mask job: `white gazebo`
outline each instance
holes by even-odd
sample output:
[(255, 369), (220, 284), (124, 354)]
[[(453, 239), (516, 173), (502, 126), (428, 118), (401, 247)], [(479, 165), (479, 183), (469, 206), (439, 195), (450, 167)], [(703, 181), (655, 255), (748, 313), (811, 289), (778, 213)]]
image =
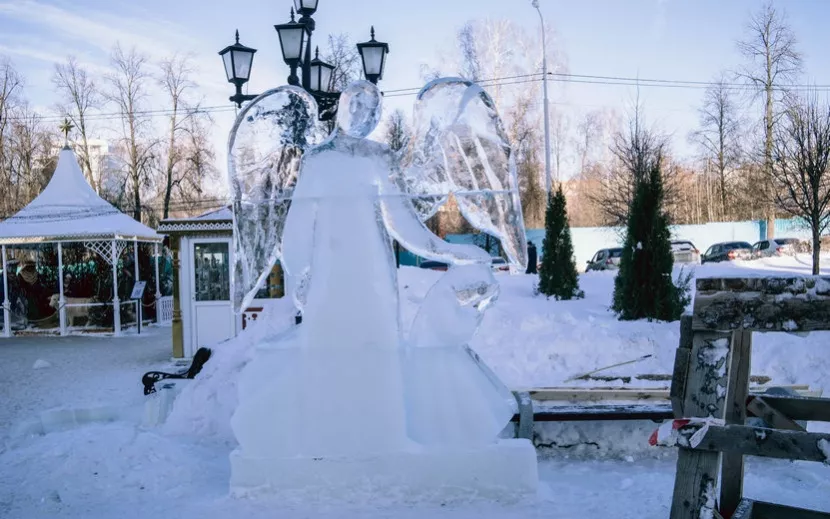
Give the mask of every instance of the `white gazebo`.
[(158, 246), (162, 239), (154, 230), (126, 215), (98, 196), (86, 180), (71, 149), (65, 146), (61, 151), (56, 169), (50, 181), (41, 194), (15, 215), (0, 223), (0, 242), (2, 249), (4, 299), (3, 304), (4, 333), (6, 337), (11, 337), (11, 322), (7, 267), (7, 246), (50, 243), (57, 244), (59, 298), (59, 318), (61, 335), (67, 334), (66, 301), (64, 296), (63, 243), (81, 243), (88, 249), (98, 254), (113, 268), (113, 299), (114, 333), (117, 337), (121, 331), (120, 307), (121, 303), (118, 297), (118, 260), (130, 242), (134, 243), (135, 264), (135, 279), (138, 280), (138, 243), (153, 243), (155, 247), (156, 315), (159, 320), (161, 313), (159, 308), (161, 296), (159, 281)]

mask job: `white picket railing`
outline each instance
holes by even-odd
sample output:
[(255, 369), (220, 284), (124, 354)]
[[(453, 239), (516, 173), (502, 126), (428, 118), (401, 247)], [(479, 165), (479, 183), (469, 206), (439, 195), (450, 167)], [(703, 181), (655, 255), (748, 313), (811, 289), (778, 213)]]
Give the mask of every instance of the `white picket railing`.
[(164, 296), (159, 299), (157, 308), (158, 316), (158, 322), (163, 324), (164, 323), (171, 323), (173, 318), (173, 296)]

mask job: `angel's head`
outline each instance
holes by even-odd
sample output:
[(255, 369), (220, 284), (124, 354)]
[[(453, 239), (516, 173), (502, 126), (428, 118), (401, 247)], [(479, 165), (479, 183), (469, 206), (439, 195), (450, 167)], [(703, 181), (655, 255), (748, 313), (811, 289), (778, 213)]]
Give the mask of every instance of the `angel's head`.
[(339, 102), (337, 114), (337, 126), (340, 131), (352, 137), (359, 138), (365, 138), (375, 129), (379, 122), (381, 115), (382, 96), (377, 86), (368, 81), (362, 80), (351, 84), (342, 92)]

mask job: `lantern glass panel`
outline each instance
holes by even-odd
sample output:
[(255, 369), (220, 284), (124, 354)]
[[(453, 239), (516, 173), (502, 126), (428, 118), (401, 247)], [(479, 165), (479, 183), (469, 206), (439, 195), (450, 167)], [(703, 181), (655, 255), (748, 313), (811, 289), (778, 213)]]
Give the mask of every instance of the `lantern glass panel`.
[(380, 46), (366, 46), (362, 48), (362, 54), (364, 65), (364, 69), (367, 76), (372, 75), (380, 75), (383, 63), (384, 55), (384, 49)]
[(228, 81), (234, 80), (234, 74), (233, 67), (232, 56), (231, 52), (226, 52), (222, 57)]
[(247, 51), (235, 50), (227, 54), (233, 54), (234, 75), (238, 79), (248, 80), (250, 76), (253, 53)]
[(284, 60), (299, 60), (302, 54), (303, 38), (305, 30), (303, 26), (298, 24), (296, 27), (286, 27), (277, 29), (280, 38)]

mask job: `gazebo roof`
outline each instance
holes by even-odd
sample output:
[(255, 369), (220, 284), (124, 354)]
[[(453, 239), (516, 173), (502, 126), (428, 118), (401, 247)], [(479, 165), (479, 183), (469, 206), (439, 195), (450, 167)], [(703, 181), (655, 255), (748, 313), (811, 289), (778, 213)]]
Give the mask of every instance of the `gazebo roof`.
[(15, 215), (0, 222), (0, 244), (17, 244), (67, 241), (132, 240), (159, 242), (163, 238), (152, 229), (128, 216), (98, 196), (86, 180), (71, 149), (65, 147), (60, 153), (56, 169), (49, 183), (37, 197)]

